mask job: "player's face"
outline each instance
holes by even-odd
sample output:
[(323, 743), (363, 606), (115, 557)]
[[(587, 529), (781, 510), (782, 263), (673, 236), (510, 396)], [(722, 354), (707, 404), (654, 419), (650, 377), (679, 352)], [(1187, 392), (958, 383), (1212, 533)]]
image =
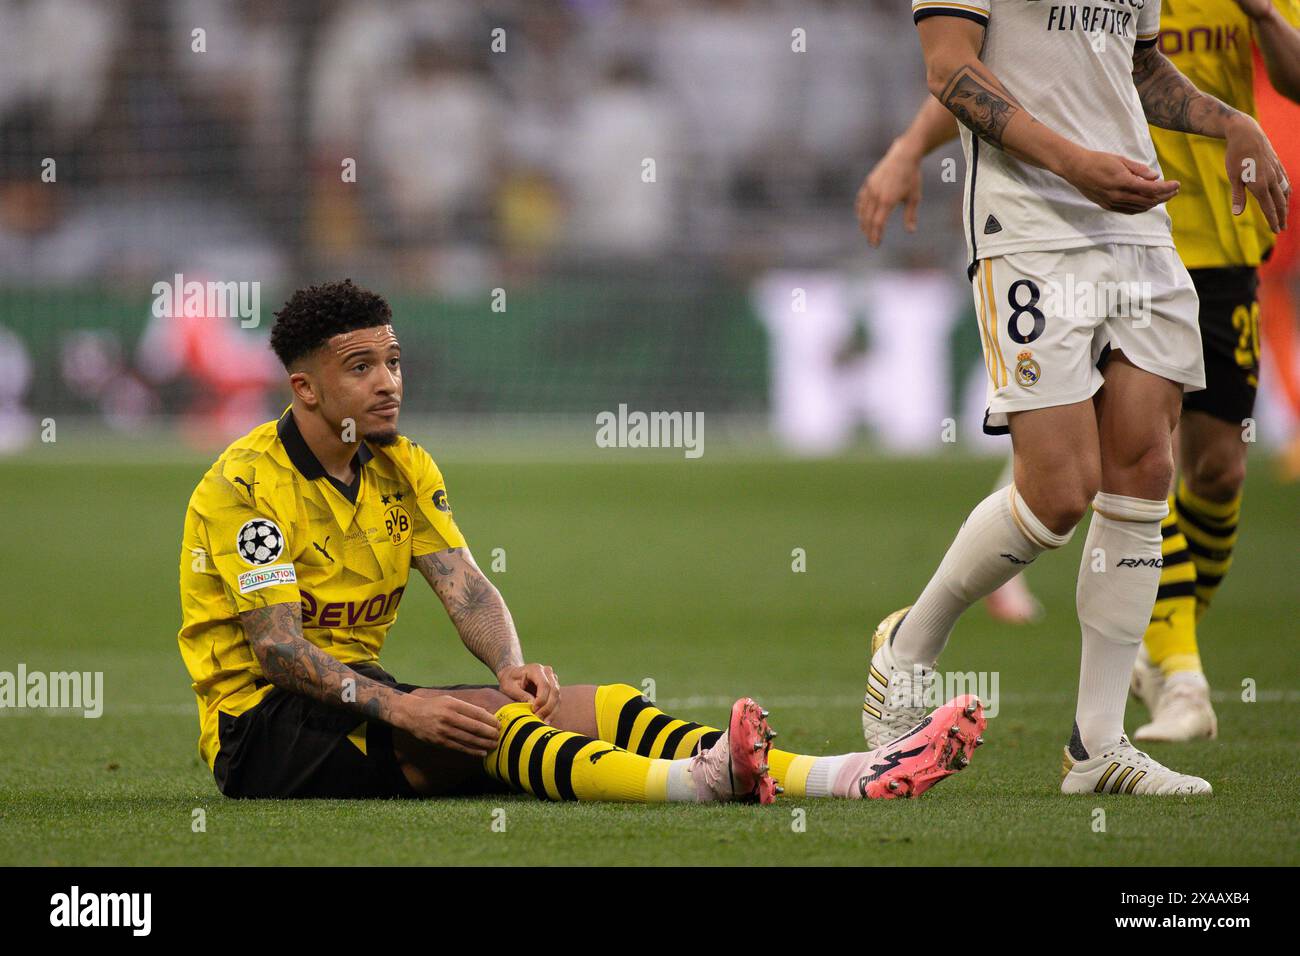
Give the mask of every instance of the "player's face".
[(398, 421), (403, 390), (399, 343), (391, 327), (386, 325), (336, 335), (326, 343), (321, 356), (321, 414), (341, 432), (345, 422), (350, 419), (356, 423), (356, 435), (380, 445), (391, 444), (399, 436)]

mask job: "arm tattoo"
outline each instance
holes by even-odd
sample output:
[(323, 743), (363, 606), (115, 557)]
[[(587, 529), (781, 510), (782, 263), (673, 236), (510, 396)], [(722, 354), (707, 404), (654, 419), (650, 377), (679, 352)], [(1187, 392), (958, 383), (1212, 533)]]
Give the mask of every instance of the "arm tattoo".
[(356, 711), (367, 718), (390, 722), (400, 692), (354, 671), (305, 639), (302, 633), (301, 606), (297, 603), (281, 603), (243, 612), (240, 616), (246, 637), (266, 679), (276, 686), (328, 704)]
[(1003, 133), (1007, 124), (1019, 109), (1019, 105), (1010, 94), (992, 87), (968, 65), (958, 70), (940, 96), (940, 102), (963, 124), (981, 138), (1001, 149)]
[(438, 595), (463, 642), (470, 651), (496, 674), (504, 667), (523, 663), (522, 652), (514, 623), (502, 596), (461, 548), (417, 557), (412, 560)]
[(1211, 136), (1222, 136), (1223, 123), (1237, 112), (1217, 99), (1198, 90), (1155, 46), (1135, 50), (1133, 61), (1133, 78), (1146, 118), (1150, 124), (1165, 129)]

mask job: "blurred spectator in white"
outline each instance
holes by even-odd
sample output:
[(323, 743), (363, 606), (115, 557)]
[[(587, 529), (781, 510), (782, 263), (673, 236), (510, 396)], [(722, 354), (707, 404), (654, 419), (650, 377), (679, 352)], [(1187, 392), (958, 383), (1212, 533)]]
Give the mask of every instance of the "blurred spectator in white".
[(459, 49), (424, 35), (409, 42), (402, 72), (384, 96), (372, 105), (367, 141), (369, 161), (375, 164), (383, 181), (389, 207), (400, 231), (414, 235), (445, 233), (458, 217), (484, 211), (489, 204), (492, 187), (499, 169), (501, 132), (507, 118), (498, 95), (486, 77)]
[(9, 330), (0, 325), (0, 453), (17, 451), (31, 443), (35, 436), (35, 419), (23, 405), (23, 399), (31, 382), (32, 364), (27, 350), (21, 339)]
[(789, 149), (794, 128), (794, 105), (791, 78), (795, 55), (791, 50), (789, 28), (785, 20), (772, 17), (770, 5), (762, 0), (704, 0), (678, 7), (675, 13), (663, 21), (658, 39), (656, 73), (679, 102), (689, 127), (690, 144), (716, 173), (724, 175), (761, 158), (767, 151)]
[[(172, 48), (183, 52), (174, 58), (180, 75), (198, 95), (215, 106), (217, 114), (235, 124), (240, 134), (239, 165), (251, 178), (250, 186), (271, 193), (289, 177), (303, 173), (285, 155), (293, 147), (291, 101), (296, 35), (276, 6), (253, 0), (172, 0), (169, 10)], [(192, 51), (194, 29), (203, 28), (205, 49), (201, 54)]]
[[(679, 172), (677, 158), (681, 142), (681, 129), (671, 103), (651, 85), (643, 65), (630, 58), (614, 59), (601, 82), (578, 100), (570, 126), (566, 127), (565, 177), (569, 207), (568, 238), (575, 250), (592, 256), (643, 256), (665, 251), (675, 234)], [(653, 162), (654, 182), (645, 181), (646, 160)]]
[(63, 142), (92, 123), (103, 107), (108, 85), (108, 71), (120, 33), (119, 4), (97, 0), (0, 0), (0, 118), (26, 105), (38, 107), (44, 124), (58, 141)]

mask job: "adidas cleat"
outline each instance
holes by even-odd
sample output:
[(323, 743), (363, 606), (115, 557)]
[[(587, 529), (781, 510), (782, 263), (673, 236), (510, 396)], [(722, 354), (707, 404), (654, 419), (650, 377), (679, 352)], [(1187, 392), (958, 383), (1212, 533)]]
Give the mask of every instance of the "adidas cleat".
[(870, 663), (862, 711), (863, 733), (868, 747), (874, 751), (913, 729), (926, 715), (925, 702), (934, 680), (934, 669), (910, 668), (896, 663), (892, 649), (892, 641), (910, 607), (893, 612), (879, 623), (872, 637)]
[(935, 710), (909, 731), (886, 746), (860, 755), (853, 755), (840, 770), (835, 787), (835, 793), (867, 799), (913, 798), (919, 796), (944, 778), (969, 766), (973, 751), (984, 742), (982, 735), (987, 723), (981, 703), (972, 695), (964, 695)]
[(1143, 703), (1152, 716), (1156, 713), (1160, 696), (1163, 691), (1165, 678), (1160, 667), (1153, 662), (1143, 644), (1139, 650), (1131, 676), (1130, 689), (1132, 695)]
[(1182, 742), (1198, 739), (1217, 737), (1217, 718), (1210, 701), (1209, 687), (1203, 675), (1195, 672), (1174, 673), (1164, 678), (1164, 687), (1152, 712), (1152, 720), (1135, 731), (1134, 739), (1144, 741)]
[(1083, 761), (1076, 760), (1065, 749), (1061, 792), (1067, 794), (1185, 795), (1212, 794), (1210, 783), (1200, 778), (1172, 771), (1133, 746), (1124, 735), (1119, 743), (1099, 755)]

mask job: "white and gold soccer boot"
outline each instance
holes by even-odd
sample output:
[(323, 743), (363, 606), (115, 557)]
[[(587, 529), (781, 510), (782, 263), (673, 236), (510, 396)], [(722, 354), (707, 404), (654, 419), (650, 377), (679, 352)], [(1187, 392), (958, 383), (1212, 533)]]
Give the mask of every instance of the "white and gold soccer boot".
[(1200, 778), (1172, 771), (1133, 746), (1125, 735), (1115, 746), (1087, 760), (1077, 761), (1071, 755), (1067, 747), (1064, 752), (1061, 792), (1066, 794), (1190, 795), (1212, 794), (1210, 783)]
[(900, 666), (896, 663), (892, 649), (893, 638), (909, 609), (910, 605), (892, 613), (879, 623), (872, 637), (870, 662), (862, 712), (863, 734), (869, 750), (882, 747), (908, 732), (925, 718), (929, 696), (935, 677), (933, 669)]
[(1163, 678), (1163, 688), (1151, 712), (1152, 720), (1135, 731), (1134, 739), (1143, 741), (1180, 742), (1206, 738), (1213, 739), (1217, 737), (1217, 718), (1211, 704), (1209, 686), (1203, 674), (1196, 672), (1180, 672)]

